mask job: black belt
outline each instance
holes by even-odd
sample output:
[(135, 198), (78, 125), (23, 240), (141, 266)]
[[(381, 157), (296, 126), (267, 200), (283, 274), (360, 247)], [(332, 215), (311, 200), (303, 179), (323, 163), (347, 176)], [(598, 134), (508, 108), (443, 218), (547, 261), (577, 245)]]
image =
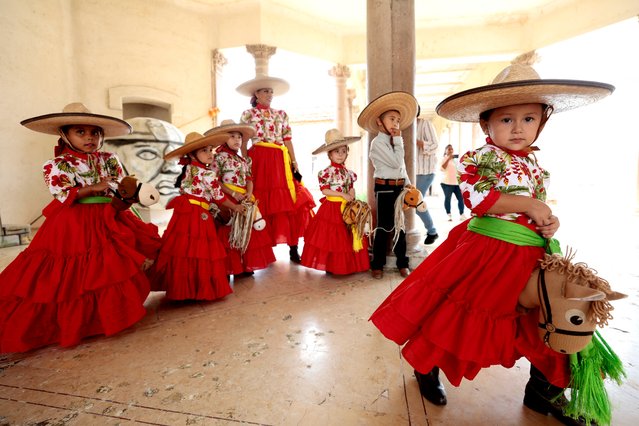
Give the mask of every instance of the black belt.
[(375, 184), (385, 185), (396, 186), (402, 186), (404, 185), (405, 179), (401, 178), (402, 179), (387, 179), (375, 178), (374, 180)]

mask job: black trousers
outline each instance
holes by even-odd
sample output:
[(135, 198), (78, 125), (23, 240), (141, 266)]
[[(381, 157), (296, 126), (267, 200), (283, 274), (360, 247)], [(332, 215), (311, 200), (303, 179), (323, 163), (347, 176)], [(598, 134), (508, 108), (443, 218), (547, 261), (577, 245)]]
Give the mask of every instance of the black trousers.
[[(377, 222), (373, 246), (373, 259), (371, 263), (371, 269), (376, 270), (382, 270), (386, 263), (386, 256), (389, 238), (391, 242), (394, 234), (394, 204), (404, 187), (400, 186), (375, 184), (374, 190), (376, 199), (377, 211)], [(408, 268), (409, 259), (406, 255), (406, 242), (405, 233), (401, 230), (397, 243), (394, 248), (393, 251), (397, 259), (396, 264), (397, 268)]]

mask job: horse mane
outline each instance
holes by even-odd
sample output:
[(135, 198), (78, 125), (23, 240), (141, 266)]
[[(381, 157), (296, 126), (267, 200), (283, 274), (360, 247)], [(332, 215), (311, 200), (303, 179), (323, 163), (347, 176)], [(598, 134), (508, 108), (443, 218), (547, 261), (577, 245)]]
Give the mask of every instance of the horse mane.
[[(576, 253), (569, 247), (565, 256), (558, 254), (546, 255), (540, 264), (540, 268), (549, 271), (557, 270), (557, 272), (566, 276), (567, 281), (577, 285), (586, 286), (602, 292), (607, 296), (613, 293), (608, 282), (604, 279), (597, 276), (596, 270), (589, 268), (584, 262), (573, 263), (572, 260)], [(608, 321), (614, 317), (610, 313), (614, 308), (606, 297), (605, 299), (592, 302), (590, 311), (588, 313), (588, 319), (596, 323), (599, 327), (603, 327), (608, 324)]]
[[(344, 215), (351, 215), (353, 222), (352, 226), (356, 229), (357, 235), (361, 237), (365, 235), (366, 226), (368, 225), (369, 229), (372, 229), (372, 215), (370, 206), (365, 202), (357, 200), (353, 200), (351, 203), (347, 203), (344, 211)], [(358, 208), (355, 208), (356, 204)]]

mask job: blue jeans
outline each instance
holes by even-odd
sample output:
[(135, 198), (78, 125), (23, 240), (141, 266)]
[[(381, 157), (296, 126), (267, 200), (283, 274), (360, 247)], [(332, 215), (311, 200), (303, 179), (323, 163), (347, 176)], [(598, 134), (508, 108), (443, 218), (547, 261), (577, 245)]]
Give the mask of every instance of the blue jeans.
[[(423, 195), (425, 197), (429, 188), (433, 182), (435, 174), (433, 172), (432, 174), (420, 175), (421, 174), (416, 175), (416, 187)], [(437, 234), (431, 215), (428, 210), (421, 212), (417, 211), (416, 214), (422, 221), (429, 235), (433, 235)]]
[(455, 194), (458, 203), (458, 207), (460, 215), (464, 213), (464, 204), (463, 199), (459, 185), (450, 185), (442, 183), (441, 182), (441, 186), (444, 192), (445, 197), (444, 202), (444, 206), (447, 214), (451, 214), (451, 199), (453, 194)]

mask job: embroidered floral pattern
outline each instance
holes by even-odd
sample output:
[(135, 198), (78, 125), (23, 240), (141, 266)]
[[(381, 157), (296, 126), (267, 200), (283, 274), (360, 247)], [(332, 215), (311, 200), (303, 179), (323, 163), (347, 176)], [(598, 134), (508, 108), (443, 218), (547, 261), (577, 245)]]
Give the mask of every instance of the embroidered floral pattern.
[(216, 154), (213, 162), (211, 168), (219, 178), (220, 182), (230, 184), (244, 188), (246, 188), (247, 181), (252, 180), (251, 169), (251, 159), (250, 157), (246, 159), (228, 149), (222, 149), (225, 147), (221, 147)]
[[(489, 194), (492, 189), (502, 193), (528, 196), (544, 201), (546, 200), (546, 188), (549, 183), (549, 173), (540, 167), (533, 155), (521, 156), (510, 154), (494, 145), (484, 145), (483, 147), (465, 154), (458, 165), (458, 178), (465, 204), (472, 210), (480, 204)], [(508, 214), (489, 214), (491, 216), (513, 221), (520, 217), (526, 215), (516, 213)]]
[(252, 108), (243, 112), (240, 121), (241, 123), (250, 124), (256, 129), (256, 134), (253, 140), (281, 144), (292, 139), (292, 132), (289, 123), (288, 117), (285, 111), (281, 110), (277, 110), (270, 108)]
[(189, 164), (186, 169), (184, 178), (181, 183), (181, 187), (180, 192), (183, 194), (188, 194), (206, 199), (209, 202), (222, 200), (224, 197), (220, 184), (214, 171), (194, 164)]
[[(98, 152), (89, 154), (76, 153), (66, 149), (62, 154), (46, 162), (43, 166), (43, 174), (45, 182), (53, 196), (61, 202), (65, 202), (69, 195), (70, 189), (84, 187), (98, 183), (106, 177), (115, 177), (118, 179), (124, 178), (125, 174), (119, 160), (115, 154), (106, 152)], [(103, 195), (108, 195), (106, 191)]]
[(318, 173), (318, 178), (320, 190), (323, 190), (327, 189), (343, 193), (348, 193), (357, 179), (357, 175), (351, 171), (342, 166), (331, 165)]

